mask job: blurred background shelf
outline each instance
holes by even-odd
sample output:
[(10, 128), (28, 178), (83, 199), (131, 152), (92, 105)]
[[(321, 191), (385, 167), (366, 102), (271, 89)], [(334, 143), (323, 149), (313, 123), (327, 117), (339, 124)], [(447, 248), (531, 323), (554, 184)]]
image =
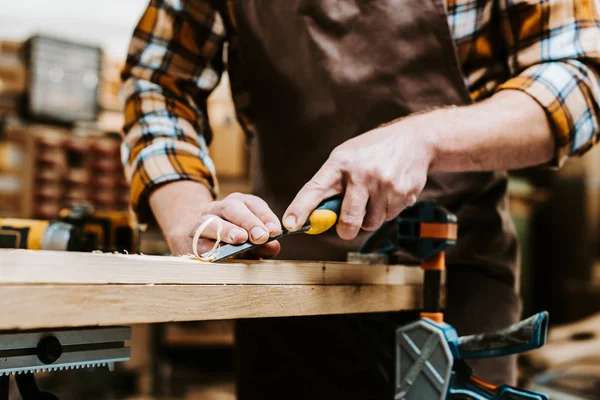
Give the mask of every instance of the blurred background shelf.
[[(36, 35), (24, 40), (0, 40), (0, 217), (55, 219), (60, 210), (75, 204), (86, 203), (101, 211), (129, 211), (129, 188), (125, 178), (120, 152), (120, 133), (124, 121), (119, 98), (120, 74), (124, 60), (89, 44), (69, 37)], [(81, 371), (56, 374), (50, 373), (40, 377), (40, 385), (56, 393), (66, 400), (143, 398), (180, 399), (235, 399), (233, 380), (233, 321), (208, 321), (200, 323), (170, 324), (162, 326), (138, 326), (134, 328), (133, 359), (114, 373), (106, 371)], [(221, 197), (233, 192), (251, 192), (248, 170), (250, 155), (243, 132), (237, 122), (226, 75), (220, 85), (209, 99), (208, 111), (215, 140), (210, 144), (210, 153), (218, 168)], [(141, 234), (140, 252), (147, 254), (168, 254), (168, 249), (158, 228), (151, 224)], [(81, 63), (76, 70), (73, 60), (86, 54), (99, 54), (98, 63)]]

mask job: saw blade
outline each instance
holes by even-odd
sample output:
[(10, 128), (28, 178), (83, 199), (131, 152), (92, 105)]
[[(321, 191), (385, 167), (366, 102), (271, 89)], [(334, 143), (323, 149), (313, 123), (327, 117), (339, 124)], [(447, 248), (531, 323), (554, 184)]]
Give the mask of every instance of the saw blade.
[[(64, 365), (51, 365), (44, 367), (38, 367), (40, 366), (33, 367), (13, 369), (9, 371), (0, 371), (0, 376), (9, 375), (25, 374), (29, 373), (50, 372), (67, 370), (84, 369), (88, 368), (107, 367), (112, 371), (114, 368), (114, 362), (112, 361), (110, 362), (79, 363)], [(127, 361), (125, 360), (115, 360), (118, 361)]]
[(0, 357), (0, 373), (12, 373), (13, 371), (30, 370), (49, 368), (55, 368), (62, 369), (72, 366), (81, 366), (126, 361), (130, 359), (130, 348), (120, 348), (116, 349), (91, 350), (78, 352), (64, 352), (56, 362), (49, 364), (42, 363), (36, 355), (10, 356)]

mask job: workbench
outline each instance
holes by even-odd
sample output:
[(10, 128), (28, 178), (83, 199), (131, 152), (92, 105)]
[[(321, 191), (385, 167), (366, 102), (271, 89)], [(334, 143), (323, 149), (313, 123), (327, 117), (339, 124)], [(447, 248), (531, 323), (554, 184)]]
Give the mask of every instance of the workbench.
[(183, 257), (15, 250), (0, 250), (0, 296), (4, 310), (0, 315), (0, 331), (93, 326), (106, 326), (189, 321), (380, 312), (418, 309), (421, 305), (423, 274), (422, 269), (416, 267), (320, 262), (267, 261), (245, 261), (235, 260), (222, 263), (209, 263)]

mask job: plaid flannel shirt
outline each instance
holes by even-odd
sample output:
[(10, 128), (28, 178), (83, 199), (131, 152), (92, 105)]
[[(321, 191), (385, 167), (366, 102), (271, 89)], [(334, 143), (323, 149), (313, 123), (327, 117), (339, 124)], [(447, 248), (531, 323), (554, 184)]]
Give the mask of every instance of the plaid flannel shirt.
[[(124, 84), (121, 93), (125, 103), (125, 122), (122, 155), (127, 177), (131, 185), (133, 207), (143, 221), (150, 216), (147, 199), (153, 189), (168, 182), (179, 180), (199, 181), (215, 191), (217, 186), (215, 167), (209, 156), (207, 146), (211, 139), (206, 110), (206, 99), (218, 83), (224, 70), (223, 51), (227, 38), (224, 19), (209, 0), (152, 0), (135, 29), (123, 75)], [(600, 132), (599, 87), (600, 55), (600, 3), (596, 0), (446, 0), (447, 17), (470, 93), (475, 101), (489, 97), (498, 90), (515, 89), (527, 93), (545, 109), (556, 138), (556, 154), (553, 164), (559, 166), (570, 156), (582, 154), (596, 142)], [(239, 119), (248, 135), (253, 133), (252, 121), (243, 114), (249, 98), (241, 85), (231, 85)], [(237, 64), (230, 63), (228, 70), (233, 82)]]

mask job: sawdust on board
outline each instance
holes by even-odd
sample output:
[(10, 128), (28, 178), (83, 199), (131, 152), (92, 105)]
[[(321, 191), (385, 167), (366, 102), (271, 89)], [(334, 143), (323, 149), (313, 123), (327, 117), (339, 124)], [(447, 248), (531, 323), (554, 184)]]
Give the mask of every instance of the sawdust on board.
[[(222, 220), (216, 216), (209, 216), (196, 230), (193, 238), (192, 249), (193, 253), (179, 256), (177, 257), (190, 258), (194, 258), (203, 261), (209, 262), (218, 257), (220, 250), (221, 237), (223, 228)], [(216, 222), (217, 226), (216, 239), (212, 249), (202, 254), (198, 254), (198, 242), (202, 233), (212, 222)], [(122, 253), (118, 251), (112, 252), (115, 254), (122, 254), (129, 255), (126, 249)], [(102, 250), (94, 250), (90, 253), (104, 253)], [(137, 255), (145, 255), (141, 253)]]

